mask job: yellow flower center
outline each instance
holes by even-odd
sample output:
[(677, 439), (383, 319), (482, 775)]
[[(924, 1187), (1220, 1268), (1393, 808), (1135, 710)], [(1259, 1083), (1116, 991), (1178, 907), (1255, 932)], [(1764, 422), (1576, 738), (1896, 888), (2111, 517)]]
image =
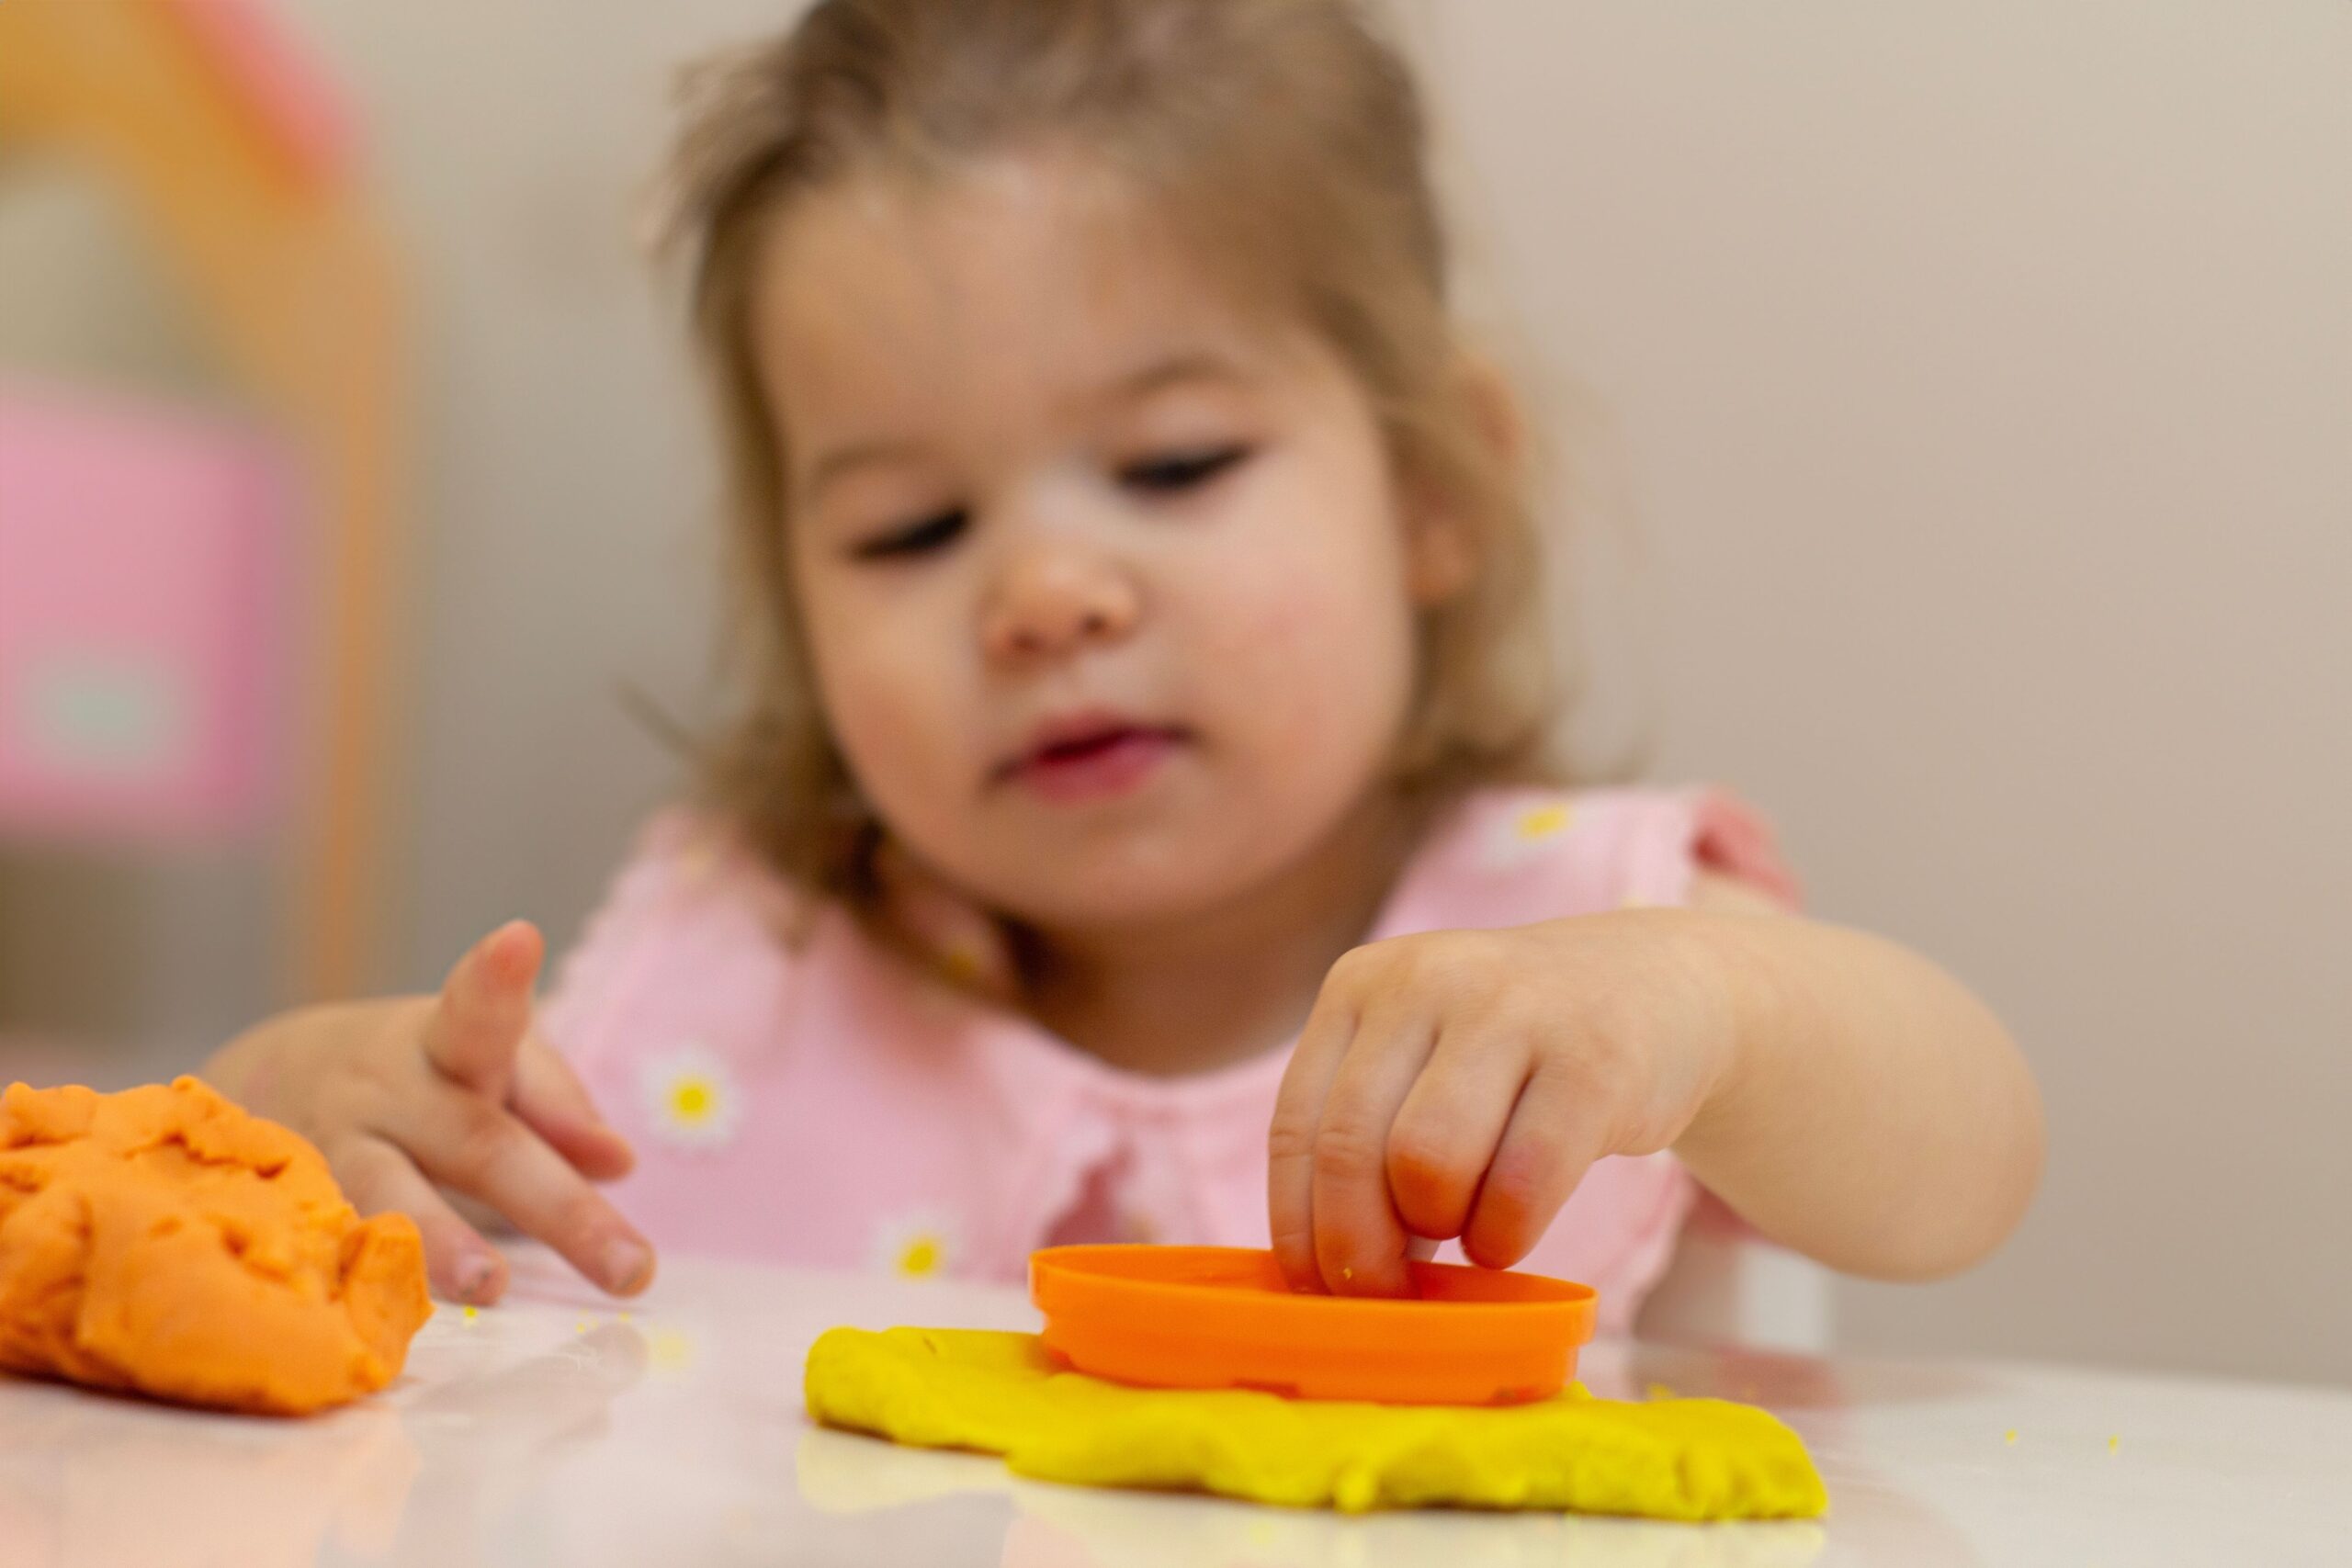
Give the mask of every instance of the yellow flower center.
[(673, 1085), (670, 1094), (671, 1110), (677, 1120), (686, 1124), (697, 1124), (708, 1119), (716, 1108), (718, 1097), (714, 1085), (707, 1078), (697, 1076), (683, 1077)]
[(1561, 802), (1532, 807), (1521, 814), (1517, 822), (1518, 836), (1524, 840), (1537, 840), (1558, 833), (1567, 826), (1571, 814), (1568, 807)]
[(937, 1272), (944, 1259), (944, 1247), (938, 1236), (926, 1234), (911, 1237), (901, 1247), (898, 1260), (898, 1269), (902, 1275), (925, 1278)]

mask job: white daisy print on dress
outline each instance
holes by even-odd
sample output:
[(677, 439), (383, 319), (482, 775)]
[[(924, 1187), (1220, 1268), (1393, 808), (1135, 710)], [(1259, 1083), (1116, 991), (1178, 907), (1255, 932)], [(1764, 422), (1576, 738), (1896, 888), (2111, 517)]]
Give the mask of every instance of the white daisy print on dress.
[(904, 1278), (931, 1278), (944, 1274), (955, 1258), (954, 1227), (945, 1216), (928, 1211), (904, 1215), (883, 1224), (875, 1242), (875, 1263), (882, 1270)]
[(1489, 866), (1507, 866), (1523, 863), (1543, 853), (1575, 825), (1575, 807), (1567, 798), (1555, 796), (1535, 800), (1510, 810), (1490, 828), (1484, 860)]
[(642, 1084), (651, 1130), (660, 1140), (683, 1148), (708, 1151), (732, 1140), (743, 1112), (743, 1094), (726, 1061), (706, 1045), (688, 1043), (648, 1061), (642, 1070)]

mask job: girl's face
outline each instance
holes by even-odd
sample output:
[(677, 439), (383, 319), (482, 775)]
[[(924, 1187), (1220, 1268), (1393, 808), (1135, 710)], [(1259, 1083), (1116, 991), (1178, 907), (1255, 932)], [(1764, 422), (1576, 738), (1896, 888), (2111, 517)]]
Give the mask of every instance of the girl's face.
[(1130, 205), (1067, 163), (989, 163), (935, 186), (866, 177), (798, 201), (768, 245), (752, 309), (758, 361), (785, 442), (791, 550), (808, 643), (828, 722), (866, 796), (904, 848), (986, 905), (1048, 930), (1102, 928), (1202, 915), (1271, 881), (1329, 839), (1382, 775), (1412, 695), (1416, 606), (1442, 570), (1433, 522), (1410, 526), (1371, 407), (1338, 357), (1305, 332), (1281, 333), (1233, 305)]

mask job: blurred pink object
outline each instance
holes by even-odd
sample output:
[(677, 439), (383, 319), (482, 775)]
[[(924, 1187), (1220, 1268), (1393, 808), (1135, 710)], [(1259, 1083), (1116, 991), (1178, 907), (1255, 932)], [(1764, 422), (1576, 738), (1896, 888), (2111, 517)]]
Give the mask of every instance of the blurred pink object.
[(231, 833), (257, 824), (276, 795), (283, 610), (281, 558), (289, 536), (290, 477), (276, 450), (246, 428), (175, 410), (0, 386), (0, 835), (15, 837), (189, 837)]

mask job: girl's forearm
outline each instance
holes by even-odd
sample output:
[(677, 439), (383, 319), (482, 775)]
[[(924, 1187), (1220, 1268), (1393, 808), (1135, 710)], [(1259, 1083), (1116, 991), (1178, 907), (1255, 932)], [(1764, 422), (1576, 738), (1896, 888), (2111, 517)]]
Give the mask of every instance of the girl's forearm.
[(1889, 1280), (1931, 1279), (1961, 1270), (1990, 1253), (2017, 1224), (2039, 1180), (2044, 1147), (2041, 1096), (2017, 1046), (1986, 1005), (1944, 970), (1896, 943), (1859, 931), (1780, 915), (1698, 914), (1694, 933), (1733, 996), (1736, 1037), (1724, 1077), (1674, 1147), (1697, 1177), (1765, 1235), (1844, 1272)]

